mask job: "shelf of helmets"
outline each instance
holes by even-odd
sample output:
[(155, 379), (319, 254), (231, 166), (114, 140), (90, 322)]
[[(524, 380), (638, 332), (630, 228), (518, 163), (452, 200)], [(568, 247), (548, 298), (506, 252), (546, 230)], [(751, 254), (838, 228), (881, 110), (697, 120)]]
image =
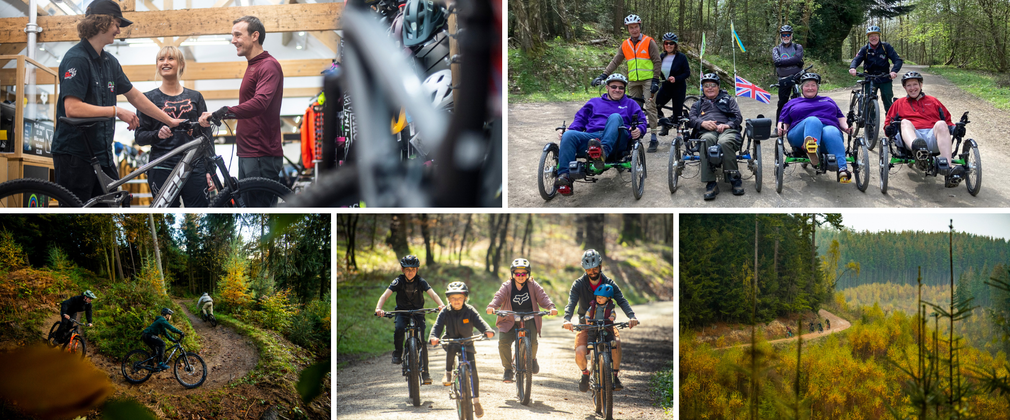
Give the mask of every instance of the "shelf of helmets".
[[(0, 152), (0, 182), (23, 178), (33, 178), (54, 181), (54, 174), (51, 153), (51, 146), (58, 93), (57, 75), (54, 71), (23, 55), (0, 55), (0, 61), (16, 61), (16, 71), (13, 78), (0, 78)], [(19, 207), (30, 204), (39, 204), (37, 196), (33, 202), (31, 197), (12, 197), (1, 203), (0, 207)]]

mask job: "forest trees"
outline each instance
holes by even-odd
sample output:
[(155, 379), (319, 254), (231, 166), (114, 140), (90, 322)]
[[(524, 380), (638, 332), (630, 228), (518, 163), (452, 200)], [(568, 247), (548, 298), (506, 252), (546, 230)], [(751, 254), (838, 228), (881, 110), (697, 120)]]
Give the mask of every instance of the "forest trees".
[(831, 297), (826, 278), (820, 268), (820, 256), (815, 253), (811, 262), (810, 215), (770, 214), (766, 215), (718, 214), (683, 214), (680, 223), (680, 287), (681, 299), (680, 322), (683, 327), (697, 327), (716, 322), (751, 322), (751, 284), (755, 275), (754, 268), (755, 218), (759, 218), (758, 249), (757, 321), (762, 322), (787, 313), (814, 310)]

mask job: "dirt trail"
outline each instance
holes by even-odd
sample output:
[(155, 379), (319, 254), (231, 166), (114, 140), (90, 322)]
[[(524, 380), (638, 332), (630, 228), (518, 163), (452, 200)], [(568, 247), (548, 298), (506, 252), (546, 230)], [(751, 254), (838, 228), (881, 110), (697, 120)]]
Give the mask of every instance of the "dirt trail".
[[(805, 341), (826, 337), (831, 334), (840, 332), (851, 327), (851, 323), (845, 319), (841, 318), (826, 310), (820, 309), (818, 313), (820, 317), (830, 321), (832, 327), (821, 332), (812, 332), (801, 335)], [(795, 341), (800, 337), (794, 336), (792, 337), (767, 341), (772, 344)], [(718, 348), (715, 350), (720, 350), (724, 349), (750, 346), (750, 344), (743, 344), (739, 345)]]
[[(136, 344), (129, 349), (123, 349), (123, 354), (113, 358), (95, 353), (95, 349), (89, 341), (87, 357), (100, 369), (106, 372), (113, 383), (117, 385), (117, 390), (130, 394), (142, 395), (154, 392), (161, 394), (188, 394), (205, 392), (220, 388), (233, 380), (243, 377), (257, 365), (258, 357), (255, 347), (244, 337), (224, 325), (212, 328), (190, 312), (186, 306), (186, 301), (176, 300), (182, 307), (200, 338), (202, 347), (198, 354), (202, 357), (207, 365), (208, 372), (206, 380), (200, 387), (190, 390), (183, 388), (174, 377), (171, 369), (154, 374), (143, 384), (131, 384), (125, 381), (121, 372), (121, 357), (134, 348), (149, 349), (138, 337)], [(43, 325), (43, 337), (47, 336), (50, 326), (60, 318), (56, 315), (47, 320)], [(173, 344), (166, 341), (166, 348)]]
[[(540, 372), (533, 377), (532, 400), (529, 406), (518, 404), (515, 385), (501, 382), (504, 371), (499, 358), (497, 338), (476, 343), (476, 360), (480, 381), (480, 400), (484, 409), (483, 420), (546, 419), (595, 419), (591, 394), (578, 392), (579, 371), (574, 362), (574, 333), (562, 329), (563, 316), (544, 317), (538, 352)], [(399, 367), (391, 364), (389, 353), (353, 364), (337, 373), (337, 417), (341, 419), (440, 419), (455, 418), (455, 404), (449, 397), (449, 388), (441, 385), (441, 377), (445, 371), (445, 350), (429, 347), (430, 369), (434, 384), (420, 387), (422, 406), (414, 407), (409, 403), (407, 386)], [(662, 409), (656, 407), (649, 389), (649, 377), (673, 358), (673, 303), (668, 301), (632, 306), (641, 324), (633, 329), (621, 330), (623, 351), (620, 376), (625, 389), (614, 394), (615, 419), (665, 419)], [(483, 310), (485, 302), (473, 302), (474, 307)], [(624, 319), (623, 312), (618, 315), (618, 322)]]
[[(955, 121), (966, 111), (970, 111), (971, 124), (966, 125), (967, 137), (978, 141), (982, 163), (982, 190), (973, 198), (963, 184), (957, 188), (944, 188), (942, 178), (926, 177), (904, 165), (890, 170), (888, 195), (881, 194), (879, 187), (879, 170), (873, 165), (867, 192), (859, 192), (854, 184), (838, 184), (830, 173), (818, 175), (795, 164), (785, 169), (782, 194), (774, 192), (774, 140), (762, 141), (763, 187), (760, 193), (756, 192), (754, 179), (744, 166), (740, 166), (744, 176), (745, 196), (732, 196), (728, 183), (720, 183), (721, 194), (713, 201), (703, 202), (704, 184), (700, 182), (696, 166), (689, 168), (676, 193), (670, 194), (667, 181), (669, 149), (673, 136), (661, 137), (658, 152), (646, 154), (648, 172), (643, 199), (635, 200), (632, 194), (629, 173), (618, 174), (614, 169), (603, 174), (595, 184), (576, 183), (574, 195), (567, 197), (558, 196), (546, 202), (540, 197), (537, 187), (538, 166), (541, 153), (546, 142), (558, 142), (555, 128), (564, 121), (569, 122), (584, 103), (580, 102), (514, 104), (509, 106), (508, 155), (508, 207), (736, 207), (1010, 207), (1010, 184), (1001, 182), (1000, 168), (1010, 161), (1010, 141), (1002, 134), (1010, 131), (1010, 112), (999, 110), (988, 103), (969, 94), (942, 78), (928, 72), (928, 67), (907, 65), (901, 71), (917, 70), (924, 75), (924, 92), (940, 99), (952, 114)], [(746, 98), (737, 98), (744, 118), (754, 118), (759, 114), (773, 116), (776, 103), (765, 104)], [(820, 93), (832, 98), (844, 112), (848, 110), (851, 87)], [(905, 95), (898, 78), (892, 85), (896, 98)], [(870, 163), (876, 165), (879, 156), (877, 151), (870, 151)]]

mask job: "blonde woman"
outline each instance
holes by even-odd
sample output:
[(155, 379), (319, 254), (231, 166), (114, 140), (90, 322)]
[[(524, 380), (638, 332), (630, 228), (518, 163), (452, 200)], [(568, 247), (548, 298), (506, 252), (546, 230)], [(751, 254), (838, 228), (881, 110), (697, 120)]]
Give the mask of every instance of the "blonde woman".
[[(164, 46), (158, 53), (156, 59), (157, 64), (156, 73), (163, 80), (160, 87), (145, 93), (147, 98), (171, 117), (192, 121), (197, 121), (201, 114), (207, 110), (206, 102), (199, 92), (183, 87), (180, 82), (186, 66), (185, 58), (179, 49), (173, 46)], [(151, 145), (151, 162), (200, 135), (212, 135), (210, 128), (202, 128), (203, 134), (195, 131), (191, 133), (174, 131), (163, 123), (142, 113), (138, 113), (140, 121), (135, 140), (138, 145)], [(193, 172), (181, 189), (180, 197), (186, 207), (208, 207), (208, 200), (205, 191), (208, 185), (206, 173), (210, 162), (196, 161)], [(162, 163), (148, 172), (148, 183), (155, 194), (164, 184), (176, 164), (183, 158), (181, 154)], [(180, 206), (180, 201), (178, 197), (170, 206), (175, 207)]]

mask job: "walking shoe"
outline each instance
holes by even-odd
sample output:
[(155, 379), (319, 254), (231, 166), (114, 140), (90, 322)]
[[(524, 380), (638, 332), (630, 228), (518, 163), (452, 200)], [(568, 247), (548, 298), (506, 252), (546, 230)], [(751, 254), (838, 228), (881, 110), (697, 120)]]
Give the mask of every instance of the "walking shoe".
[(731, 180), (732, 190), (733, 195), (737, 196), (741, 196), (745, 194), (742, 184), (742, 180), (739, 175), (735, 175)]
[(571, 179), (568, 173), (563, 174), (559, 175), (555, 182), (555, 188), (561, 195), (565, 196), (569, 196), (573, 194), (573, 187)]
[(512, 383), (514, 374), (512, 369), (506, 369), (504, 372), (503, 382), (508, 383)]
[(163, 371), (169, 369), (169, 366), (164, 362), (162, 362), (158, 364), (157, 368), (159, 371)]
[(670, 120), (669, 120), (665, 118), (660, 120), (659, 125), (661, 125), (659, 136), (666, 136), (669, 134), (670, 128), (672, 124), (671, 124)]
[(424, 385), (428, 385), (432, 384), (432, 380), (430, 377), (429, 372), (425, 371), (421, 373), (422, 384), (423, 383)]
[(392, 357), (392, 364), (396, 365), (401, 364), (402, 364), (402, 360), (400, 356), (395, 355), (393, 356)]
[(481, 405), (479, 401), (474, 401), (473, 403), (473, 407), (474, 415), (479, 418), (483, 416), (483, 410)]
[(846, 169), (839, 169), (837, 175), (838, 182), (844, 184), (851, 183), (852, 179), (852, 175), (850, 171)]
[(916, 166), (921, 170), (925, 170), (930, 165), (931, 155), (926, 142), (921, 138), (916, 138), (912, 143), (912, 149), (916, 163)]
[(806, 151), (811, 164), (815, 166), (819, 165), (818, 151), (817, 140), (811, 136), (807, 136), (804, 140), (804, 148)]
[(658, 145), (658, 140), (657, 135), (656, 133), (652, 133), (648, 148), (647, 149), (647, 153), (654, 153), (657, 151)]
[(448, 386), (452, 385), (452, 373), (447, 371), (444, 377), (442, 382), (444, 386)]
[(719, 192), (718, 185), (716, 181), (709, 181), (706, 186), (706, 191), (704, 195), (704, 200), (709, 201), (715, 199)]
[(581, 379), (581, 381), (579, 385), (579, 390), (582, 392), (587, 392), (589, 388), (589, 383), (590, 375), (587, 373), (583, 373)]
[(623, 390), (623, 386), (619, 379), (616, 373), (613, 377), (613, 390), (615, 391), (619, 391)]
[(540, 369), (536, 358), (533, 361), (532, 373), (534, 374), (538, 374)]
[(589, 158), (601, 165), (606, 161), (606, 154), (599, 139), (594, 138), (594, 139), (589, 140), (587, 154)]

